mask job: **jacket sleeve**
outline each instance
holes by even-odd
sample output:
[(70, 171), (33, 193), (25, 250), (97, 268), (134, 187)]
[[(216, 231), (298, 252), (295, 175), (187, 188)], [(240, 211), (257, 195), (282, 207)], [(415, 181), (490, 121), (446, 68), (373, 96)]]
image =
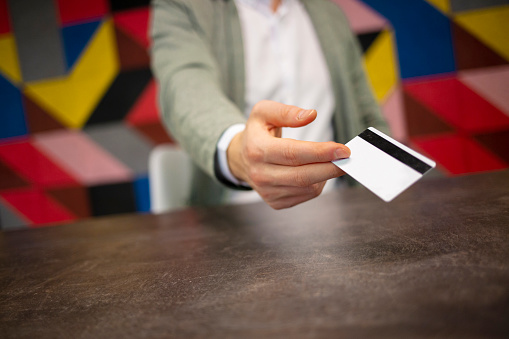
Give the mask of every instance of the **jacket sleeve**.
[(151, 62), (152, 70), (159, 86), (159, 105), (163, 122), (180, 146), (188, 152), (195, 163), (214, 179), (214, 157), (217, 142), (224, 130), (235, 123), (245, 123), (245, 119), (239, 109), (225, 94), (221, 86), (221, 75), (217, 64), (203, 30), (199, 25), (188, 2), (181, 0), (156, 0), (152, 2), (151, 23)]

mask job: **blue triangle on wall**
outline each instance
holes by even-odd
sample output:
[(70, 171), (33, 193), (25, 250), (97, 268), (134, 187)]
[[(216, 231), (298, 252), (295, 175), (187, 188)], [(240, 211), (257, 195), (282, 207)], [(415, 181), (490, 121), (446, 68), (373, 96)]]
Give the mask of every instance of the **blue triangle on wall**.
[(404, 79), (408, 78), (455, 72), (456, 69), (450, 19), (425, 0), (394, 0), (390, 1), (382, 0), (361, 0), (390, 21), (395, 31), (401, 77)]
[(67, 65), (67, 70), (71, 69), (87, 45), (89, 41), (98, 27), (101, 21), (100, 20), (74, 25), (70, 25), (62, 28), (62, 34)]
[(151, 204), (150, 197), (149, 179), (148, 176), (142, 176), (137, 178), (134, 182), (135, 195), (136, 207), (138, 212), (150, 212), (150, 208)]
[(24, 109), (23, 110), (22, 96), (20, 90), (12, 84), (0, 74), (0, 101), (1, 105), (0, 112), (1, 110), (0, 119), (0, 139), (25, 136), (28, 132)]

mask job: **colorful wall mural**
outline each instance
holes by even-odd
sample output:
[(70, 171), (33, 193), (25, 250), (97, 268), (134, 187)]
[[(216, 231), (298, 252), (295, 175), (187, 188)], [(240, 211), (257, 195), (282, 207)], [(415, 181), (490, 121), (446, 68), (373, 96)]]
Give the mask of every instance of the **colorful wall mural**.
[[(147, 28), (150, 14), (148, 0), (94, 0), (0, 0), (0, 229), (12, 229), (60, 224), (84, 218), (122, 213), (149, 212), (150, 206), (147, 166), (149, 153), (156, 145), (173, 142), (160, 123), (156, 103), (156, 86), (149, 68)], [(509, 168), (509, 0), (335, 0), (344, 10), (363, 48), (366, 68), (374, 90), (395, 137), (435, 159), (439, 165), (437, 173), (450, 176)]]

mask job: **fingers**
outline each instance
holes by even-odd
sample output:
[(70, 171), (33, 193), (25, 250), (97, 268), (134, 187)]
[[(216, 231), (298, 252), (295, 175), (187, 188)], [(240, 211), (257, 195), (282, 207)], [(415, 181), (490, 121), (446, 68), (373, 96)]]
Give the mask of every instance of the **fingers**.
[[(272, 165), (275, 167), (269, 172), (274, 176), (266, 182), (260, 182), (261, 186), (251, 184), (268, 205), (277, 210), (291, 207), (309, 200), (315, 198), (320, 195), (327, 180), (345, 174), (341, 169), (331, 163), (327, 164), (316, 164), (303, 166), (295, 171), (288, 171), (284, 170), (285, 166)], [(273, 179), (285, 184), (281, 186), (275, 186), (270, 184)], [(314, 176), (309, 176), (309, 171), (313, 171)], [(327, 179), (320, 181), (323, 178)], [(310, 182), (317, 181), (313, 183)]]
[(263, 147), (263, 160), (268, 163), (290, 166), (299, 166), (312, 163), (329, 162), (341, 159), (348, 158), (351, 153), (350, 149), (345, 145), (333, 142), (313, 142), (301, 141), (290, 139), (271, 139), (270, 144)]
[(324, 187), (326, 182), (322, 182), (306, 187), (275, 187), (270, 189), (265, 192), (264, 197), (265, 200), (268, 205), (275, 209), (280, 209), (292, 207), (296, 205), (317, 197), (322, 193)]
[(283, 165), (296, 166), (310, 163), (323, 162), (328, 162), (349, 157), (351, 151), (344, 145), (332, 142), (326, 143), (319, 143), (277, 138), (261, 139), (260, 137), (264, 130), (268, 132), (273, 136), (280, 136), (281, 127), (300, 127), (308, 124), (314, 120), (317, 114), (315, 110), (304, 110), (298, 107), (283, 104), (271, 101), (261, 101), (254, 106), (249, 119), (251, 124), (255, 124), (256, 128), (248, 127), (249, 139), (257, 139), (264, 142), (253, 143), (249, 146), (253, 148), (248, 151), (255, 155), (260, 157), (258, 160), (270, 163)]
[(344, 145), (333, 142), (310, 142), (279, 138), (282, 127), (301, 127), (310, 123), (315, 119), (317, 114), (315, 110), (304, 110), (295, 106), (290, 106), (270, 101), (261, 101), (255, 105), (247, 121), (245, 130), (234, 137), (228, 147), (227, 154), (228, 164), (233, 175), (237, 178), (250, 184), (270, 206), (276, 209), (288, 208), (316, 197), (320, 194), (326, 181), (345, 174), (341, 169), (334, 165), (331, 161), (349, 157), (351, 151)]
[(286, 105), (281, 103), (265, 100), (257, 103), (253, 108), (250, 115), (250, 119), (264, 125), (268, 125), (276, 127), (302, 127), (314, 121), (317, 115), (316, 109), (304, 109), (294, 106)]
[(311, 186), (318, 183), (327, 181), (327, 180), (341, 176), (346, 173), (332, 163), (328, 162), (329, 163), (319, 163), (293, 167), (289, 166), (272, 165), (258, 166), (250, 169), (248, 174), (250, 182), (249, 183), (255, 188), (272, 187), (298, 187), (302, 188)]

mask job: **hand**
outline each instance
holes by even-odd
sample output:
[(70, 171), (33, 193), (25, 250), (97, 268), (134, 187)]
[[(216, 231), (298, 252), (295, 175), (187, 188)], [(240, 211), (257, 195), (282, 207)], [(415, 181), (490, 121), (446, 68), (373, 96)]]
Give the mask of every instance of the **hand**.
[(302, 127), (314, 121), (317, 115), (316, 110), (304, 110), (295, 106), (291, 106), (271, 101), (261, 101), (255, 105), (247, 121), (245, 130), (239, 133), (233, 138), (227, 151), (228, 164), (233, 175), (240, 180), (248, 183), (273, 209), (281, 209), (291, 207), (316, 197), (321, 194), (326, 180), (346, 174), (340, 169), (330, 161), (350, 157), (350, 150), (344, 145), (333, 142), (308, 142), (281, 138), (282, 127)]

